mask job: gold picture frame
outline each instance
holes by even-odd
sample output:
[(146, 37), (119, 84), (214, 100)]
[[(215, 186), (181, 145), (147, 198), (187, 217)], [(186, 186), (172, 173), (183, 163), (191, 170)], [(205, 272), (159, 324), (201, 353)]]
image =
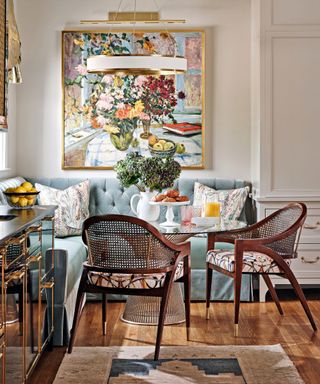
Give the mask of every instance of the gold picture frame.
[[(110, 31), (88, 30), (66, 30), (61, 32), (62, 62), (62, 160), (61, 167), (65, 170), (103, 170), (112, 169), (116, 162), (122, 158), (128, 151), (139, 150), (143, 156), (148, 152), (146, 142), (142, 142), (139, 132), (140, 126), (133, 128), (134, 133), (129, 149), (118, 149), (117, 145), (111, 140), (113, 128), (108, 128), (108, 122), (103, 126), (97, 126), (96, 120), (92, 120), (94, 106), (87, 102), (86, 95), (92, 91), (92, 80), (85, 72), (86, 58), (92, 50), (91, 46), (97, 41), (101, 43), (101, 37), (109, 36)], [(184, 93), (186, 87), (192, 95), (187, 94), (185, 99), (179, 99), (173, 113), (174, 118), (179, 123), (172, 128), (170, 124), (165, 127), (155, 121), (151, 124), (151, 132), (158, 135), (158, 131), (170, 140), (174, 137), (178, 147), (181, 142), (188, 151), (176, 155), (175, 159), (180, 162), (183, 169), (203, 169), (205, 158), (205, 47), (205, 31), (200, 29), (168, 30), (168, 33), (182, 46), (188, 60), (188, 71), (186, 75), (174, 75), (174, 81), (177, 96), (180, 91)], [(166, 33), (158, 29), (134, 31), (135, 40), (141, 36), (150, 40), (159, 48), (161, 44), (156, 42), (156, 37)], [(111, 35), (123, 36), (123, 34), (133, 41), (132, 30), (121, 30), (112, 30)], [(184, 124), (191, 125), (196, 127), (193, 132), (187, 135), (180, 128)], [(150, 45), (146, 42), (139, 53), (148, 53)], [(110, 141), (116, 148), (113, 153)], [(123, 136), (119, 133), (120, 139), (124, 141)], [(138, 143), (134, 148), (132, 145)]]

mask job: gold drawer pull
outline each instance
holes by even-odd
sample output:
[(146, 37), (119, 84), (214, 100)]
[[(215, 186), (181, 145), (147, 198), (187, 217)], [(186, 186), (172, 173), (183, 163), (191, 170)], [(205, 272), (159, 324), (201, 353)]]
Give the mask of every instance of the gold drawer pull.
[(40, 253), (37, 255), (28, 257), (27, 262), (28, 266), (31, 262), (39, 262), (42, 258), (42, 254)]
[(10, 274), (5, 277), (6, 283), (7, 283), (13, 280), (21, 280), (23, 277), (25, 273), (25, 271), (24, 270), (20, 271), (22, 270), (18, 271), (17, 271)]
[(317, 255), (316, 259), (312, 260), (306, 260), (305, 257), (302, 256), (301, 259), (302, 262), (308, 264), (312, 264), (317, 263), (320, 259), (319, 255), (318, 257)]
[(47, 282), (41, 284), (41, 289), (49, 289), (53, 288), (54, 284), (54, 281), (51, 281)]
[(27, 233), (27, 234), (37, 232), (41, 232), (42, 228), (42, 225), (41, 224), (37, 226), (32, 226), (28, 228)]
[(44, 221), (54, 221), (54, 216), (48, 216), (42, 219)]
[(14, 238), (7, 241), (6, 246), (7, 247), (11, 245), (20, 245), (26, 240), (26, 236), (24, 235), (19, 236), (21, 237)]
[(318, 227), (318, 223), (314, 224), (304, 224), (304, 229), (316, 229)]

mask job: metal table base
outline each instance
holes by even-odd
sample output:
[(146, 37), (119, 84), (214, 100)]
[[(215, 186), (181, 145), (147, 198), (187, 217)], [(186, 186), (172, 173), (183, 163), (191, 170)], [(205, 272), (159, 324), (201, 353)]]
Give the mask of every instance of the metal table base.
[[(141, 325), (158, 325), (161, 298), (157, 297), (139, 296), (128, 296), (124, 312), (121, 317), (121, 320), (127, 323)], [(185, 322), (185, 317), (184, 302), (181, 289), (179, 283), (173, 283), (169, 299), (165, 321), (165, 325), (177, 324)]]

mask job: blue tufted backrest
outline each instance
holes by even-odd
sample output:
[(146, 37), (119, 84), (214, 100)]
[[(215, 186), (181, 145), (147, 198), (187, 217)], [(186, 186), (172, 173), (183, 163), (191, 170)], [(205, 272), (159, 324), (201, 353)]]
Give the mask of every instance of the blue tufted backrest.
[[(134, 215), (130, 206), (130, 200), (132, 195), (139, 192), (136, 187), (124, 188), (120, 185), (119, 181), (115, 178), (90, 178), (90, 215), (114, 214)], [(227, 190), (249, 186), (251, 189), (251, 183), (244, 181), (231, 179), (197, 178), (180, 178), (177, 182), (175, 186), (179, 189), (181, 194), (186, 195), (193, 201), (193, 194), (194, 184), (196, 181), (218, 190)], [(29, 182), (43, 184), (54, 188), (63, 190), (84, 180), (83, 178), (29, 178)], [(245, 220), (249, 223), (253, 223), (255, 219), (251, 200), (249, 197), (246, 202), (245, 208), (241, 215), (241, 219)]]

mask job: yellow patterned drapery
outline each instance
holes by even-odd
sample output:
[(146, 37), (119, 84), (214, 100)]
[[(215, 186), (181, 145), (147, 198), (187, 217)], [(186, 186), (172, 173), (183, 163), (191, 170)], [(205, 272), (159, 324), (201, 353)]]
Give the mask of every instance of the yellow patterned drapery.
[(21, 83), (22, 81), (20, 66), (21, 60), (21, 43), (14, 12), (14, 5), (13, 0), (8, 0), (8, 79), (10, 83)]

